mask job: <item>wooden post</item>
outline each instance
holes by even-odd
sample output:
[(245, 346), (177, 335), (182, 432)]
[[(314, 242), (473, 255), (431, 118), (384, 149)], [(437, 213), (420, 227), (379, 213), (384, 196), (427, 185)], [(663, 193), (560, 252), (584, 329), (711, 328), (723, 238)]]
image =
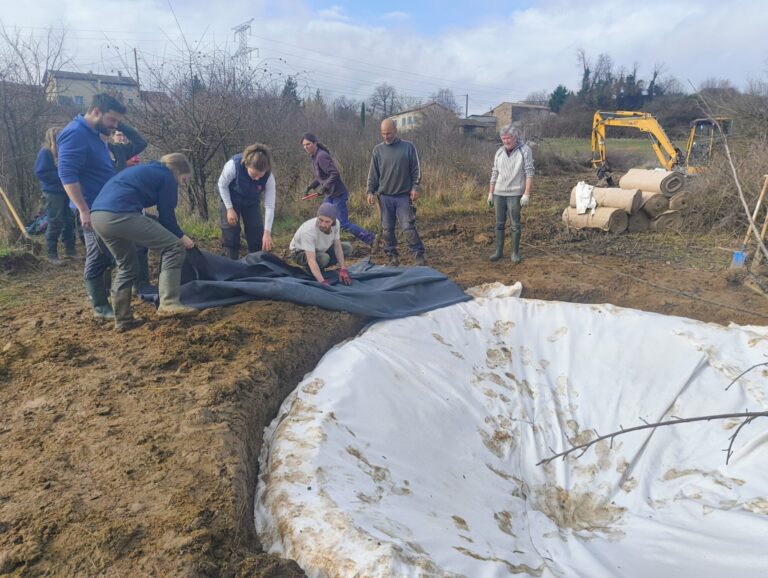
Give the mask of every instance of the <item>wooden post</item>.
[[(764, 183), (761, 192), (759, 196), (752, 215), (752, 221), (755, 222), (759, 213), (759, 211), (768, 188), (768, 175), (764, 175)], [(746, 247), (752, 233), (752, 227), (750, 226), (744, 239), (743, 243)], [(765, 231), (764, 231), (760, 238), (764, 235)]]

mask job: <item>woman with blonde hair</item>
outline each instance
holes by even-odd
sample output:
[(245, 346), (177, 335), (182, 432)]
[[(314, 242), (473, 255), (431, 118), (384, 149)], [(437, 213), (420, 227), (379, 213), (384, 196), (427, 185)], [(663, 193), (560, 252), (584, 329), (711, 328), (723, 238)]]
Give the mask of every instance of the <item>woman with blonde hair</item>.
[(77, 256), (75, 245), (75, 218), (69, 207), (69, 199), (65, 191), (58, 174), (58, 155), (56, 139), (62, 127), (55, 126), (48, 129), (45, 134), (44, 141), (35, 161), (35, 173), (38, 178), (45, 201), (45, 210), (48, 223), (45, 234), (47, 249), (47, 257), (50, 262), (57, 265), (63, 264), (58, 255), (58, 247), (59, 237), (63, 242), (67, 257), (72, 258)]
[[(270, 252), (273, 246), (271, 232), (274, 216), (276, 185), (271, 165), (271, 155), (267, 146), (260, 143), (254, 143), (245, 148), (243, 152), (235, 155), (225, 164), (218, 181), (218, 188), (221, 199), (220, 206), (220, 225), (222, 232), (222, 245), (231, 259), (238, 259), (240, 247), (240, 220), (242, 222), (249, 253), (265, 250)], [(263, 220), (260, 206), (263, 197), (265, 213)]]
[[(192, 172), (191, 164), (182, 153), (170, 153), (155, 161), (127, 168), (109, 180), (95, 199), (91, 208), (92, 226), (116, 260), (118, 269), (112, 288), (112, 306), (115, 316), (115, 326), (118, 331), (129, 330), (142, 322), (132, 317), (130, 305), (133, 283), (138, 271), (136, 248), (137, 244), (159, 252), (161, 256), (161, 267), (158, 286), (160, 304), (157, 313), (161, 317), (177, 317), (197, 314), (196, 309), (182, 305), (180, 299), (181, 268), (186, 257), (186, 250), (194, 248), (194, 243), (179, 227), (175, 215), (178, 198), (178, 187), (186, 182)], [(144, 216), (142, 209), (157, 206), (158, 220)]]

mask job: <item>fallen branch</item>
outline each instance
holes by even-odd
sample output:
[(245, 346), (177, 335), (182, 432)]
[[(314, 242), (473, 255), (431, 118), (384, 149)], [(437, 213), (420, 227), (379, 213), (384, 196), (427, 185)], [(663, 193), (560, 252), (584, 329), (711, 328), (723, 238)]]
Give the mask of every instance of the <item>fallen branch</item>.
[(600, 436), (588, 442), (574, 446), (567, 450), (555, 454), (538, 462), (536, 465), (547, 464), (559, 458), (564, 458), (575, 452), (580, 451), (576, 458), (581, 457), (593, 445), (605, 440), (610, 440), (611, 444), (616, 437), (632, 432), (660, 427), (694, 422), (736, 418), (745, 418), (731, 437), (727, 452), (726, 465), (732, 455), (732, 448), (736, 437), (743, 427), (758, 417), (768, 417), (768, 411), (756, 412), (745, 411), (732, 413), (710, 415), (687, 418), (679, 418), (653, 423), (648, 423), (630, 428), (624, 429)]

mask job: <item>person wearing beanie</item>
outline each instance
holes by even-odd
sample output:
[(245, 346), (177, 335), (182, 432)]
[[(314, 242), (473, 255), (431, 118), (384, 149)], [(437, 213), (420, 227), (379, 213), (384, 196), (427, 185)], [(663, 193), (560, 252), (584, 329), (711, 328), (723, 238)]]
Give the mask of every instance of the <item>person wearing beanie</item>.
[(348, 232), (357, 239), (370, 246), (375, 245), (376, 235), (349, 220), (348, 207), (349, 192), (343, 181), (327, 147), (319, 141), (314, 134), (307, 132), (302, 137), (302, 146), (309, 156), (314, 179), (304, 191), (304, 197), (308, 197), (309, 193), (319, 187), (323, 195), (323, 203), (333, 204), (337, 209), (337, 216), (342, 230)]
[(289, 247), (292, 260), (314, 277), (317, 282), (326, 285), (330, 285), (323, 275), (323, 269), (338, 263), (339, 267), (339, 280), (345, 285), (351, 285), (352, 281), (346, 268), (345, 258), (351, 255), (352, 248), (350, 244), (340, 240), (341, 225), (338, 219), (338, 211), (336, 206), (330, 203), (322, 203), (318, 208), (317, 217), (311, 219), (302, 224), (295, 233)]

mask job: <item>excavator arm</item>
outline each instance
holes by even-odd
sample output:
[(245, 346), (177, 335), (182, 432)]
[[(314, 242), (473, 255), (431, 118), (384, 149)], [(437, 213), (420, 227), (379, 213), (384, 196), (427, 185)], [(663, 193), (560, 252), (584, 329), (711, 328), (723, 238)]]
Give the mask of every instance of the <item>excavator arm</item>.
[(598, 111), (594, 114), (591, 141), (592, 139), (592, 166), (599, 171), (606, 168), (606, 150), (605, 145), (606, 127), (611, 126), (635, 128), (645, 133), (648, 137), (654, 151), (662, 166), (669, 170), (679, 166), (683, 166), (685, 161), (684, 155), (680, 149), (674, 146), (659, 123), (653, 115), (646, 113), (631, 111), (620, 111), (610, 112)]

